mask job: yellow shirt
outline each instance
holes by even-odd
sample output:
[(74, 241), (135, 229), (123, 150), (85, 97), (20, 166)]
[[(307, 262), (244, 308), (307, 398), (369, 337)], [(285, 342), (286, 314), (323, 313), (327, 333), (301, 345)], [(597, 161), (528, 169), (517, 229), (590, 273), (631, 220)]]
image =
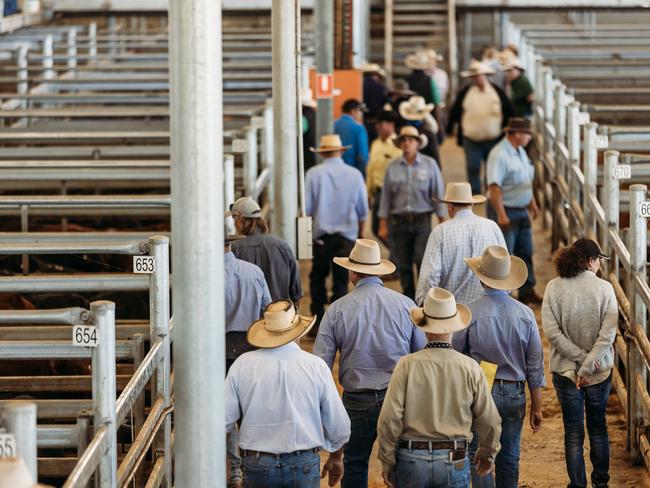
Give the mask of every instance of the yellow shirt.
[(387, 168), (390, 163), (402, 155), (402, 150), (394, 145), (393, 140), (397, 137), (394, 133), (391, 137), (385, 140), (378, 138), (374, 140), (371, 146), (369, 158), (369, 162), (367, 168), (367, 184), (368, 196), (371, 197), (376, 189), (383, 187), (385, 174)]

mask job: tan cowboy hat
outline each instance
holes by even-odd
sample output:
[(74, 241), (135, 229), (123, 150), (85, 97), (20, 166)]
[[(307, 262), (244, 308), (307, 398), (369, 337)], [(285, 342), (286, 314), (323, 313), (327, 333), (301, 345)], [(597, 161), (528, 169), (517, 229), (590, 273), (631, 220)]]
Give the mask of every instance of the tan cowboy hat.
[(464, 260), (469, 267), (484, 284), (491, 288), (502, 290), (514, 290), (519, 288), (525, 283), (528, 276), (528, 271), (526, 265), (523, 260), (515, 256), (510, 256), (507, 249), (501, 246), (494, 245), (486, 248), (481, 256), (477, 257), (465, 258)]
[(292, 302), (288, 300), (278, 300), (269, 304), (264, 311), (264, 318), (257, 321), (252, 324), (247, 333), (247, 341), (253, 346), (260, 348), (276, 348), (294, 341), (306, 334), (314, 324), (316, 320), (316, 316), (309, 317), (298, 315)]
[(510, 132), (515, 132), (532, 133), (532, 125), (530, 120), (525, 118), (519, 117), (513, 117), (509, 119), (508, 124), (503, 130), (507, 133)]
[(407, 81), (403, 79), (395, 79), (393, 82), (393, 87), (388, 91), (392, 94), (403, 96), (411, 96), (416, 94), (416, 92), (410, 89)]
[(429, 49), (426, 51), (429, 58), (430, 60), (434, 62), (441, 61), (444, 59), (442, 55), (438, 53), (433, 49)]
[(379, 64), (375, 63), (370, 63), (366, 61), (358, 69), (365, 74), (376, 73), (383, 77), (386, 77), (386, 72)]
[(309, 147), (310, 151), (315, 153), (330, 152), (340, 151), (344, 151), (352, 147), (351, 145), (343, 146), (339, 134), (329, 134), (321, 136), (320, 141), (319, 147), (317, 148)]
[(428, 145), (428, 139), (426, 135), (419, 133), (416, 127), (410, 126), (403, 126), (400, 130), (399, 135), (393, 139), (394, 146), (400, 147), (401, 140), (405, 137), (411, 137), (420, 140), (419, 149), (422, 149)]
[(400, 116), (406, 120), (413, 121), (419, 121), (424, 119), (433, 109), (435, 105), (433, 103), (427, 104), (424, 97), (416, 95), (417, 96), (411, 96), (408, 100), (401, 103), (400, 104), (398, 109)]
[(455, 332), (463, 329), (467, 327), (471, 321), (472, 315), (471, 310), (466, 306), (461, 304), (457, 304), (454, 295), (448, 291), (441, 288), (434, 287), (430, 289), (426, 296), (422, 307), (418, 307), (410, 309), (410, 317), (414, 324), (420, 327), (423, 331), (435, 334), (443, 334)]
[(456, 182), (454, 183), (447, 183), (444, 197), (438, 201), (446, 203), (467, 204), (479, 204), (486, 201), (486, 197), (483, 195), (472, 195), (471, 185), (466, 182)]
[(501, 71), (508, 71), (514, 69), (518, 69), (522, 71), (526, 71), (520, 59), (512, 56), (507, 56), (502, 62), (503, 67), (502, 67)]
[(417, 50), (416, 52), (408, 55), (405, 60), (405, 65), (409, 68), (415, 70), (425, 70), (429, 69), (433, 67), (432, 59), (430, 58), (429, 53), (425, 50)]
[(316, 100), (314, 100), (312, 90), (308, 87), (303, 87), (301, 90), (301, 105), (310, 107), (314, 108), (318, 105), (317, 104)]
[(334, 257), (333, 262), (346, 269), (359, 273), (379, 276), (391, 274), (395, 271), (396, 267), (391, 261), (385, 259), (381, 259), (379, 246), (377, 242), (370, 239), (357, 239), (355, 245), (350, 253), (349, 257)]
[(0, 488), (47, 488), (49, 486), (35, 483), (24, 461), (21, 457), (7, 457), (5, 458), (0, 458)]
[(486, 64), (480, 61), (473, 59), (470, 63), (468, 70), (460, 72), (460, 76), (464, 78), (469, 77), (481, 75), (491, 75), (495, 74), (495, 70), (490, 67)]

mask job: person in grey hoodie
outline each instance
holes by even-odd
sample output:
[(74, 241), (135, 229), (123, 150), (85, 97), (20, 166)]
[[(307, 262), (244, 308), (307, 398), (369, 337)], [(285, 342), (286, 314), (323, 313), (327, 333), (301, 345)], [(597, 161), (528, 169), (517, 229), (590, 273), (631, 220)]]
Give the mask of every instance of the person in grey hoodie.
[(554, 263), (559, 276), (548, 283), (542, 305), (542, 321), (544, 331), (550, 342), (550, 367), (553, 377), (553, 382), (562, 410), (565, 435), (565, 459), (570, 482), (567, 488), (582, 488), (587, 486), (586, 472), (583, 454), (585, 410), (590, 444), (590, 456), (592, 463), (591, 483), (594, 488), (607, 488), (609, 479), (609, 442), (606, 423), (606, 407), (611, 385), (614, 356), (613, 344), (616, 336), (618, 316), (617, 302), (612, 284), (596, 276), (600, 266), (600, 258), (607, 259), (595, 242), (588, 239), (579, 239), (570, 247), (561, 249), (554, 257)]

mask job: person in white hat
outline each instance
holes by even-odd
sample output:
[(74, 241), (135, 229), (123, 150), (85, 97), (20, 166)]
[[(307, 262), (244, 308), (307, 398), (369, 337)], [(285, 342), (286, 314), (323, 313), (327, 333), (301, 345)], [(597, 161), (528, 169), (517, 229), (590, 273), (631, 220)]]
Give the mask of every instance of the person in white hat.
[(427, 138), (412, 126), (404, 126), (395, 141), (403, 151), (402, 156), (394, 161), (387, 167), (378, 215), (380, 216), (379, 237), (389, 240), (392, 256), (396, 259), (403, 293), (411, 299), (415, 297), (415, 280), (413, 266), (420, 268), (428, 237), (431, 230), (431, 215), (435, 212), (440, 220), (445, 220), (447, 216), (444, 204), (435, 202), (434, 199), (440, 199), (443, 195), (444, 186), (439, 166), (435, 160), (419, 152), (427, 144)]
[(366, 129), (369, 143), (372, 144), (376, 139), (378, 135), (376, 125), (385, 105), (388, 99), (388, 89), (386, 85), (386, 72), (379, 64), (365, 62), (359, 68), (363, 75), (363, 101), (366, 106), (367, 110), (363, 118), (363, 123)]
[(534, 91), (532, 85), (525, 74), (525, 70), (520, 59), (516, 57), (508, 56), (505, 61), (502, 69), (505, 73), (510, 92), (510, 97), (512, 101), (516, 117), (532, 117), (532, 103), (534, 99)]
[[(508, 255), (508, 250), (502, 246), (488, 246), (480, 256), (466, 258), (467, 266), (481, 282), (485, 290), (484, 295), (469, 305), (473, 317), (468, 328), (453, 334), (453, 345), (456, 350), (471, 357), (478, 363), (484, 361), (497, 365), (495, 380), (491, 392), (501, 418), (501, 450), (495, 460), (495, 476), (482, 476), (477, 472), (472, 473), (473, 485), (483, 487), (518, 488), (521, 433), (526, 410), (526, 396), (525, 385), (528, 384), (531, 400), (530, 425), (534, 433), (540, 429), (543, 421), (542, 408), (542, 390), (545, 385), (543, 349), (535, 316), (531, 309), (511, 297), (509, 291), (519, 288), (527, 278), (527, 268), (522, 259)], [(469, 450), (476, 449), (476, 440)]]
[(332, 265), (332, 259), (336, 256), (349, 254), (357, 238), (362, 236), (364, 224), (368, 214), (368, 200), (365, 182), (360, 171), (345, 164), (341, 157), (342, 152), (346, 149), (338, 135), (322, 135), (319, 148), (310, 148), (325, 159), (306, 173), (305, 194), (306, 213), (313, 218), (312, 236), (313, 240), (313, 257), (310, 277), (311, 313), (317, 316), (317, 326), (323, 315), (325, 305), (329, 302), (325, 282), (328, 275), (332, 273), (332, 302), (346, 294), (348, 289), (347, 273), (341, 268)]
[(467, 267), (464, 261), (465, 257), (480, 254), (488, 245), (498, 245), (505, 246), (505, 241), (500, 228), (494, 221), (477, 215), (473, 211), (473, 205), (485, 202), (486, 198), (482, 195), (473, 195), (468, 182), (447, 183), (445, 195), (442, 200), (447, 206), (447, 210), (451, 220), (434, 227), (429, 237), (422, 262), (415, 298), (416, 303), (421, 304), (430, 288), (439, 287), (446, 289), (453, 293), (459, 303), (468, 304), (482, 296), (483, 289), (479, 281)]
[(297, 304), (302, 296), (302, 290), (300, 272), (296, 259), (289, 245), (284, 241), (268, 232), (268, 227), (262, 215), (262, 210), (258, 203), (251, 197), (242, 197), (230, 206), (230, 213), (234, 220), (236, 231), (247, 238), (232, 243), (232, 251), (236, 257), (257, 265), (263, 271), (270, 294), (272, 300), (289, 299)]
[(487, 160), (490, 151), (497, 143), (502, 136), (503, 129), (514, 114), (514, 109), (504, 90), (490, 82), (487, 77), (495, 72), (492, 68), (476, 60), (472, 60), (468, 70), (460, 73), (462, 77), (472, 79), (470, 83), (460, 90), (449, 114), (447, 133), (451, 135), (458, 124), (457, 136), (459, 145), (463, 147), (465, 154), (468, 178), (474, 194), (481, 194), (481, 172), (482, 162)]
[[(278, 488), (288, 486), (298, 486), (306, 488), (319, 488), (321, 476), (329, 476), (329, 486), (334, 486), (343, 475), (342, 448), (350, 436), (350, 422), (327, 365), (319, 358), (301, 349), (297, 343), (315, 324), (315, 317), (299, 316), (290, 300), (279, 300), (271, 303), (264, 312), (264, 318), (253, 323), (248, 331), (247, 340), (257, 350), (243, 354), (232, 366), (226, 379), (226, 429), (230, 432), (240, 420), (239, 445), (243, 461), (244, 486), (251, 488)], [(321, 475), (319, 453), (322, 448), (331, 453)]]
[(342, 482), (342, 488), (362, 488), (368, 486), (368, 463), (376, 437), (376, 424), (393, 368), (402, 356), (422, 349), (426, 342), (424, 335), (409, 319), (409, 310), (415, 305), (412, 300), (399, 293), (384, 287), (380, 277), (394, 272), (395, 265), (386, 259), (381, 259), (379, 245), (375, 240), (359, 239), (348, 257), (334, 257), (335, 264), (347, 270), (354, 290), (331, 305), (325, 313), (312, 351), (324, 360), (331, 369), (339, 351), (339, 381), (343, 388), (343, 401), (351, 420), (351, 437), (344, 450), (345, 473)]
[(377, 427), (379, 446), (378, 456), (382, 464), (382, 475), (388, 488), (468, 488), (470, 479), (468, 449), (473, 429), (479, 434), (480, 446), (472, 460), (481, 474), (489, 473), (499, 448), (501, 429), (500, 418), (480, 366), (472, 359), (454, 350), (451, 345), (452, 334), (465, 329), (473, 317), (468, 307), (456, 303), (453, 294), (441, 288), (432, 288), (427, 294), (422, 308), (414, 308), (411, 312), (412, 321), (425, 332), (429, 341), (424, 350), (403, 357), (397, 364), (390, 381)]
[(429, 49), (427, 52), (431, 61), (431, 66), (426, 72), (430, 75), (434, 83), (434, 87), (438, 96), (434, 92), (434, 98), (433, 102), (438, 106), (442, 106), (442, 104), (446, 103), (450, 85), (449, 76), (446, 71), (438, 67), (438, 62), (443, 60), (443, 56), (439, 54), (433, 49)]
[(437, 121), (431, 114), (435, 105), (431, 103), (427, 104), (423, 97), (416, 95), (401, 103), (398, 110), (401, 117), (407, 125), (411, 125), (417, 128), (419, 132), (427, 137), (427, 144), (419, 151), (423, 154), (432, 158), (437, 162), (440, 168), (441, 164), (438, 141), (438, 133), (440, 128)]

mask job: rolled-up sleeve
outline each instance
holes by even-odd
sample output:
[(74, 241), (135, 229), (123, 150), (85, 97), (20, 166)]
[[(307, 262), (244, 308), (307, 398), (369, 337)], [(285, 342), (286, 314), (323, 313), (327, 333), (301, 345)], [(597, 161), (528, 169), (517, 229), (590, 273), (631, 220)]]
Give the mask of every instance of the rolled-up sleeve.
[(503, 186), (503, 182), (505, 178), (505, 167), (504, 162), (501, 157), (496, 147), (490, 154), (487, 161), (486, 168), (486, 177), (488, 185), (495, 184), (501, 187)]
[(534, 316), (531, 317), (530, 334), (526, 352), (526, 363), (527, 367), (526, 374), (526, 379), (530, 391), (546, 386), (546, 382), (544, 372), (544, 365), (543, 348), (538, 328)]
[(359, 190), (355, 207), (357, 217), (361, 222), (367, 219), (369, 209), (368, 204), (368, 197), (365, 183), (362, 176), (359, 173), (358, 177), (359, 181)]
[(407, 376), (408, 372), (403, 358), (397, 363), (392, 376), (387, 391), (377, 424), (378, 457), (382, 464), (382, 472), (387, 473), (392, 472), (396, 463), (396, 456), (395, 452), (397, 443), (403, 430), (403, 420), (405, 404)]
[(349, 417), (344, 407), (331, 374), (324, 363), (321, 372), (323, 378), (324, 386), (320, 404), (322, 426), (324, 435), (326, 442), (325, 449), (330, 452), (335, 452), (345, 445), (349, 439), (351, 431), (351, 425)]
[(474, 401), (472, 405), (472, 410), (474, 418), (473, 429), (479, 434), (479, 446), (477, 450), (477, 454), (480, 459), (488, 460), (494, 462), (496, 456), (500, 449), (501, 419), (495, 404), (489, 391), (487, 383), (484, 378), (481, 370), (477, 368), (473, 378), (475, 392)]

